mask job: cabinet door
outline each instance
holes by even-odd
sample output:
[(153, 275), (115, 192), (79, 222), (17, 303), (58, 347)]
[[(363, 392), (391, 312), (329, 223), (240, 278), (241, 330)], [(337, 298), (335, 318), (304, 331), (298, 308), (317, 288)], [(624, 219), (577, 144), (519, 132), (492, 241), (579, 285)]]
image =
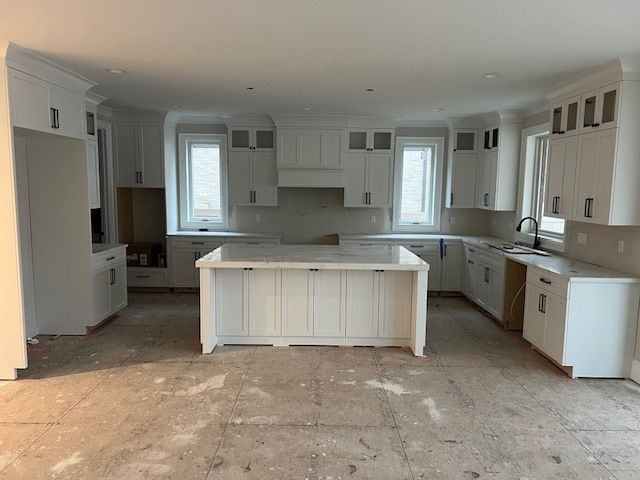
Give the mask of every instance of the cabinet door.
[(616, 127), (618, 125), (619, 109), (621, 93), (620, 88), (621, 83), (615, 83), (602, 88), (599, 90), (598, 107), (598, 114), (596, 123), (599, 123), (600, 129)]
[(544, 344), (545, 332), (545, 317), (541, 310), (542, 298), (543, 291), (539, 288), (531, 284), (527, 284), (525, 291), (525, 303), (523, 327), (523, 337), (532, 344), (537, 347), (542, 349)]
[(473, 208), (475, 205), (476, 181), (476, 171), (477, 155), (473, 154), (457, 153), (453, 153), (450, 169), (450, 185), (449, 198), (447, 199), (449, 208)]
[(367, 177), (369, 197), (368, 206), (375, 207), (391, 207), (391, 199), (393, 168), (393, 155), (373, 154), (369, 156), (367, 164)]
[(472, 129), (455, 129), (453, 138), (454, 140), (453, 148), (453, 152), (458, 154), (465, 153), (471, 153), (475, 154), (477, 151), (477, 144), (476, 139), (477, 135), (477, 131)]
[(546, 175), (546, 180), (544, 210), (545, 216), (570, 219), (573, 211), (575, 174), (577, 166), (578, 136), (569, 137), (553, 139), (549, 142), (548, 157), (548, 165)]
[(411, 301), (413, 276), (412, 272), (392, 271), (379, 272), (379, 313), (380, 315), (378, 336), (384, 338), (410, 338)]
[(347, 272), (347, 307), (346, 324), (347, 337), (355, 337), (372, 338), (378, 336), (378, 311), (379, 306), (378, 297), (378, 292), (379, 280), (377, 272), (369, 271), (361, 271), (351, 270)]
[(371, 130), (369, 133), (370, 137), (369, 144), (370, 151), (378, 153), (393, 153), (393, 132), (389, 130)]
[(99, 163), (98, 146), (97, 141), (93, 141), (87, 140), (86, 145), (87, 159), (87, 173), (88, 191), (89, 209), (100, 208), (100, 182)]
[(298, 135), (293, 131), (284, 131), (278, 130), (278, 147), (277, 151), (278, 165), (280, 167), (296, 167), (298, 163)]
[(255, 127), (252, 131), (253, 140), (252, 141), (252, 146), (254, 151), (267, 152), (275, 152), (275, 129), (271, 127)]
[(338, 169), (343, 167), (343, 152), (345, 149), (345, 135), (341, 132), (324, 132), (322, 139), (322, 166), (325, 168), (334, 168)]
[(253, 204), (252, 158), (252, 152), (248, 151), (229, 151), (229, 158), (228, 167), (229, 203), (232, 206), (249, 206)]
[(478, 261), (476, 275), (477, 273), (477, 303), (486, 309), (489, 302), (490, 288), (490, 269), (487, 265), (482, 262)]
[(172, 279), (172, 287), (180, 287), (191, 288), (199, 286), (199, 276), (194, 262), (199, 258), (198, 252), (192, 249), (172, 249), (170, 252)]
[(615, 165), (615, 160), (617, 153), (617, 139), (618, 129), (608, 129), (603, 131), (598, 131), (598, 142), (597, 159), (595, 177), (593, 187), (593, 193), (589, 213), (591, 222), (603, 225), (608, 225), (610, 220), (613, 180), (613, 176)]
[(286, 269), (282, 271), (282, 336), (314, 336), (314, 321), (313, 317), (314, 297), (314, 272), (302, 269)]
[(163, 124), (150, 124), (144, 123), (139, 126), (140, 130), (140, 152), (139, 150), (141, 169), (141, 178), (142, 186), (157, 188), (164, 188), (164, 167)]
[(111, 312), (113, 313), (127, 306), (127, 283), (126, 264), (122, 263), (113, 267), (111, 270), (110, 299)]
[(254, 205), (259, 206), (277, 206), (277, 181), (276, 158), (276, 153), (262, 152), (256, 151), (252, 153), (252, 173), (254, 196)]
[(463, 251), (462, 243), (457, 242), (445, 242), (442, 261), (442, 291), (460, 291), (462, 280), (461, 276), (462, 268), (461, 270)]
[(596, 89), (581, 95), (581, 112), (580, 133), (586, 133), (591, 131), (598, 126), (597, 123), (597, 118), (599, 106), (599, 90)]
[(487, 167), (489, 172), (489, 177), (488, 184), (489, 182), (488, 194), (486, 198), (486, 207), (490, 210), (496, 210), (498, 205), (498, 199), (501, 195), (500, 189), (502, 185), (498, 185), (498, 166), (500, 151), (494, 150), (489, 155), (489, 166)]
[(472, 299), (476, 300), (478, 293), (478, 270), (476, 257), (472, 256), (467, 256), (465, 259), (464, 272), (463, 287), (463, 291)]
[(499, 320), (502, 320), (504, 287), (504, 271), (490, 267), (488, 272), (489, 282), (488, 296), (486, 301), (485, 308)]
[(84, 96), (80, 94), (52, 84), (51, 87), (51, 106), (58, 111), (58, 119), (59, 127), (51, 132), (77, 138), (85, 138), (84, 117), (85, 119)]
[(564, 364), (564, 351), (566, 324), (566, 300), (558, 296), (551, 293), (545, 292), (544, 303), (543, 307), (544, 311), (545, 321), (543, 351), (559, 364)]
[(366, 169), (368, 155), (364, 154), (353, 154), (348, 156), (346, 160), (345, 173), (344, 207), (359, 207), (366, 206), (367, 168)]
[(429, 264), (428, 279), (428, 291), (439, 291), (442, 289), (442, 285), (441, 281), (442, 277), (441, 270), (442, 266), (442, 262), (438, 251), (422, 251), (417, 253), (419, 257)]
[(577, 133), (579, 129), (579, 119), (580, 97), (573, 97), (566, 100), (564, 104), (563, 118), (562, 127), (563, 135), (568, 135)]
[(138, 153), (138, 126), (134, 123), (115, 123), (113, 126), (113, 138), (115, 158), (117, 169), (117, 187), (135, 187), (139, 186), (138, 180), (139, 180), (137, 172), (139, 170)]
[(281, 270), (277, 269), (253, 269), (249, 271), (248, 296), (249, 334), (256, 336), (279, 336), (281, 333), (281, 318), (280, 303), (281, 281)]
[(356, 153), (368, 151), (369, 146), (368, 133), (367, 129), (357, 129), (348, 131), (348, 152)]
[(230, 138), (230, 150), (242, 150), (249, 151), (251, 146), (252, 136), (252, 129), (249, 127), (239, 127), (237, 128), (231, 128), (229, 132)]
[(52, 120), (50, 106), (50, 84), (45, 81), (31, 75), (9, 68), (9, 93), (11, 104), (11, 118), (13, 126), (48, 132), (51, 131)]
[(562, 135), (562, 126), (563, 118), (565, 114), (564, 109), (564, 101), (561, 101), (553, 105), (550, 112), (551, 118), (550, 122), (551, 126), (551, 130), (550, 137), (553, 138)]
[(346, 289), (346, 271), (336, 270), (318, 270), (314, 275), (314, 313), (313, 317), (314, 325), (314, 336), (341, 337), (345, 337), (345, 320), (344, 301)]
[(478, 167), (477, 171), (478, 173), (476, 183), (476, 208), (489, 209), (489, 201), (491, 182), (491, 152), (484, 152), (478, 156)]
[(306, 131), (298, 134), (299, 152), (297, 166), (308, 168), (318, 168), (322, 167), (322, 149), (323, 137), (322, 133), (315, 131)]
[(217, 334), (224, 336), (244, 336), (248, 335), (248, 318), (247, 309), (248, 277), (247, 272), (240, 269), (215, 269), (215, 297), (216, 319)]
[(96, 324), (108, 317), (111, 311), (110, 290), (111, 270), (107, 268), (99, 271), (94, 271), (92, 274), (93, 312), (92, 321), (92, 325)]

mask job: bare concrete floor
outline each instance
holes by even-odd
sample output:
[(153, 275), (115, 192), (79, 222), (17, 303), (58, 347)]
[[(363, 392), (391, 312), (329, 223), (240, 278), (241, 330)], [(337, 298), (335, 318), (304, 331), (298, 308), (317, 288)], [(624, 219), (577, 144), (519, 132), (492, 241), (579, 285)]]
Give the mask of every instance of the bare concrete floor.
[(131, 294), (130, 307), (108, 325), (86, 337), (42, 337), (39, 345), (30, 348), (30, 366), (16, 382), (0, 382), (0, 479), (290, 479), (640, 479), (640, 386), (621, 380), (572, 380), (530, 349), (517, 333), (505, 332), (462, 298), (429, 298), (429, 356), (417, 359), (401, 349), (290, 347), (223, 347), (207, 357), (199, 354), (197, 297), (192, 295)]

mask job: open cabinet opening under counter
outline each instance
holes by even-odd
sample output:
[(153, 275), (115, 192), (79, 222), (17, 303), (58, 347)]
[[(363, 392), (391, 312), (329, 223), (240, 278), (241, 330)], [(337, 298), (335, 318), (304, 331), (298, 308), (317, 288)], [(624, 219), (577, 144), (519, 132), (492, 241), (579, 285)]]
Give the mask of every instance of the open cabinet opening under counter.
[(416, 356), (422, 356), (426, 339), (428, 264), (402, 246), (383, 246), (361, 247), (304, 245), (252, 245), (226, 244), (197, 260), (196, 266), (200, 271), (201, 341), (204, 353), (211, 353), (216, 345), (231, 344), (306, 345), (409, 346)]

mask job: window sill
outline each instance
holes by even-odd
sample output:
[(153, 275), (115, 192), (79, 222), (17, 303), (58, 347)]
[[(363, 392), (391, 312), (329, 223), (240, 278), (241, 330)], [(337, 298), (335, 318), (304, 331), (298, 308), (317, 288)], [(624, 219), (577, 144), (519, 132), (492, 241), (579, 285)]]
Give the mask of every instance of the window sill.
[(440, 233), (440, 227), (435, 225), (428, 226), (426, 225), (397, 225), (391, 228), (393, 232), (404, 233)]

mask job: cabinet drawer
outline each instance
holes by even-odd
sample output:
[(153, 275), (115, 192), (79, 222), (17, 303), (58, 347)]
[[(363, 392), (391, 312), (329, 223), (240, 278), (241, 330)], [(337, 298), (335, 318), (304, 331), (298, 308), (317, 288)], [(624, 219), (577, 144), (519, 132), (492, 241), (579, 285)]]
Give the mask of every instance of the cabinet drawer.
[(264, 238), (235, 238), (233, 239), (227, 239), (227, 243), (239, 244), (250, 245), (279, 245), (280, 241), (278, 239)]
[(435, 241), (436, 242), (399, 242), (395, 244), (406, 248), (413, 253), (417, 255), (428, 254), (440, 254), (440, 247), (439, 242)]
[(362, 240), (344, 240), (340, 242), (340, 245), (345, 246), (359, 246), (363, 247), (372, 246), (392, 246), (392, 241), (370, 240)]
[(115, 251), (111, 250), (98, 253), (92, 255), (92, 268), (95, 270), (108, 266), (111, 266), (120, 263), (126, 262), (126, 252), (124, 248), (122, 248)]
[(128, 285), (131, 287), (168, 287), (168, 273), (166, 268), (128, 268), (127, 273)]
[(566, 299), (568, 295), (568, 280), (562, 276), (534, 267), (527, 267), (527, 282), (549, 292), (559, 296), (560, 297)]
[(182, 248), (198, 250), (203, 252), (203, 254), (211, 251), (226, 243), (226, 239), (218, 237), (214, 238), (200, 237), (182, 237), (178, 238), (172, 236), (169, 240), (169, 245), (170, 249), (178, 248)]

